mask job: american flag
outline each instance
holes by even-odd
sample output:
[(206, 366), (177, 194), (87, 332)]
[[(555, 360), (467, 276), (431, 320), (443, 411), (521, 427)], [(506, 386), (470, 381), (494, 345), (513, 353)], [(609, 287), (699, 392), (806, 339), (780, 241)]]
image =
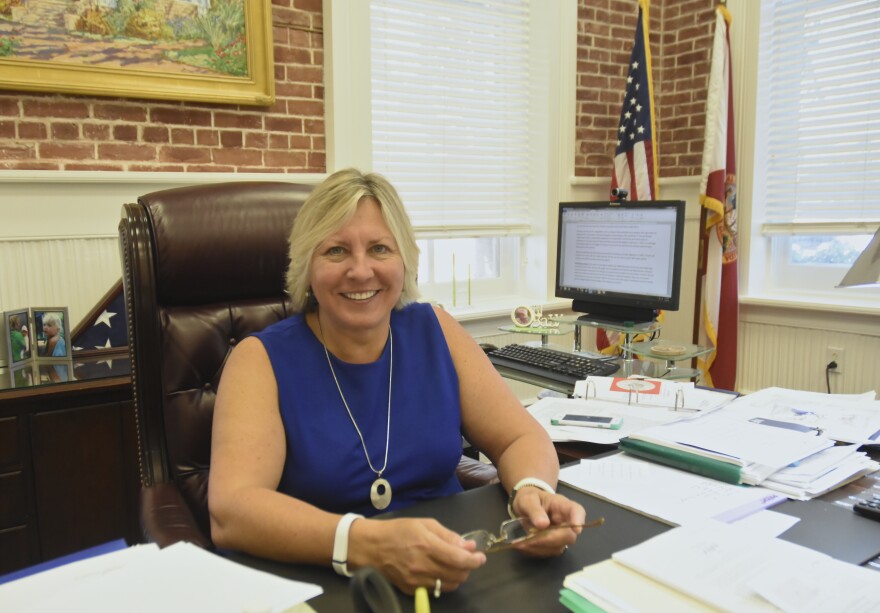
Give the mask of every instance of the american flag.
[(633, 47), (627, 72), (626, 88), (617, 130), (617, 141), (611, 187), (628, 190), (629, 200), (653, 200), (658, 198), (656, 161), (657, 152), (650, 50), (648, 35), (648, 0), (639, 0), (638, 19)]
[[(639, 0), (638, 18), (634, 42), (627, 70), (626, 88), (617, 130), (617, 139), (611, 183), (611, 189), (620, 187), (627, 190), (629, 200), (654, 200), (658, 198), (656, 159), (657, 159), (651, 61), (648, 31), (648, 0)], [(602, 353), (610, 355), (616, 354), (623, 339), (618, 332), (609, 332), (597, 328), (596, 346)], [(634, 340), (644, 340), (640, 335)]]
[(128, 346), (128, 333), (123, 292), (120, 287), (118, 294), (113, 297), (103, 310), (83, 329), (72, 339), (74, 351), (124, 347)]
[(129, 343), (123, 291), (120, 283), (115, 295), (103, 298), (104, 308), (85, 323), (72, 339), (75, 379), (85, 379), (128, 374), (130, 369), (129, 361), (126, 355), (112, 354), (92, 357), (85, 359), (77, 356), (78, 352), (97, 349), (126, 348)]

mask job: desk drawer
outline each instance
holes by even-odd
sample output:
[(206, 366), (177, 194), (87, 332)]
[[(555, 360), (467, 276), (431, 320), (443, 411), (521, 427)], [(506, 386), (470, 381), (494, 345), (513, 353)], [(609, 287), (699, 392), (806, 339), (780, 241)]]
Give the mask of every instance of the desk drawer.
[(25, 481), (21, 472), (0, 474), (0, 529), (10, 527), (24, 522), (27, 516)]
[(0, 472), (21, 468), (22, 461), (20, 448), (19, 421), (18, 417), (14, 416), (0, 419)]
[(37, 563), (39, 560), (31, 543), (33, 530), (29, 525), (22, 525), (11, 528), (0, 529), (0, 574), (11, 572)]

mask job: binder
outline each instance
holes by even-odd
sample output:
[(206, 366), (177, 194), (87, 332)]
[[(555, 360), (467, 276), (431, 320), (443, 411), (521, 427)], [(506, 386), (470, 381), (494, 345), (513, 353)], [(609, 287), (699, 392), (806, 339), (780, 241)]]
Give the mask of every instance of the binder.
[(619, 441), (619, 448), (625, 452), (645, 459), (675, 468), (736, 485), (744, 484), (741, 465), (677, 449), (648, 442), (625, 437)]

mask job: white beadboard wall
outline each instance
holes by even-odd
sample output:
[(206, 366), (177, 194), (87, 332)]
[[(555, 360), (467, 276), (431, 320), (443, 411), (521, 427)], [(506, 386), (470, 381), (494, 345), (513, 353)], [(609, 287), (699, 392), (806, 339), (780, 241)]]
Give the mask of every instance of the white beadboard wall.
[[(767, 309), (759, 306), (744, 305), (745, 314), (741, 313), (738, 334), (739, 343), (737, 381), (738, 390), (745, 393), (771, 386), (823, 392), (841, 393), (853, 394), (874, 391), (880, 398), (880, 316), (828, 312), (796, 315), (792, 313), (767, 316)], [(831, 373), (826, 382), (826, 350), (830, 347), (843, 349), (844, 356), (841, 373)]]
[(77, 238), (73, 237), (29, 240), (0, 240), (0, 311), (30, 307), (51, 306), (68, 307), (70, 320), (74, 324), (71, 329), (91, 310), (121, 276), (121, 269), (116, 238)]
[(0, 171), (0, 307), (0, 311), (36, 306), (67, 306), (73, 329), (121, 277), (117, 230), (123, 204), (137, 201), (138, 196), (159, 190), (189, 185), (230, 181), (286, 181), (316, 185), (325, 175), (311, 174), (140, 173), (114, 172)]

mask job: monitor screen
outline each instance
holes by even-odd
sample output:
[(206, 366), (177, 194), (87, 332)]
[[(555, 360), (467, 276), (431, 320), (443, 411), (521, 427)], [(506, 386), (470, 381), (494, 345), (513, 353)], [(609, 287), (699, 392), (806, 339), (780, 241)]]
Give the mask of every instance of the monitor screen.
[(678, 310), (682, 261), (685, 206), (684, 201), (652, 201), (606, 202), (564, 202), (559, 204), (556, 285), (556, 297), (573, 299), (573, 311), (589, 314), (590, 318), (620, 323), (653, 321), (658, 310)]

